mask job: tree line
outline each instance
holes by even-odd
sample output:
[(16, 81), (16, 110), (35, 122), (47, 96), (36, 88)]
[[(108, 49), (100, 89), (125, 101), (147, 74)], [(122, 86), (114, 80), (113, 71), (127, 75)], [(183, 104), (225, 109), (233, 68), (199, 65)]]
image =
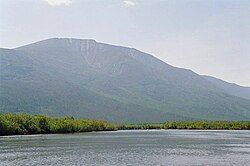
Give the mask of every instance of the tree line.
[(33, 134), (37, 134), (60, 133), (70, 133), (79, 132), (102, 131), (106, 131), (117, 130), (116, 126), (113, 124), (105, 121), (91, 120), (85, 120), (75, 119), (72, 117), (53, 118), (42, 115), (38, 115), (18, 114), (0, 114), (0, 135), (14, 135)]
[(180, 129), (207, 130), (250, 130), (250, 121), (170, 121), (160, 124), (150, 124), (146, 123), (142, 124), (132, 124), (122, 125), (118, 127), (118, 129), (125, 130), (144, 129)]
[(72, 117), (68, 117), (54, 118), (42, 115), (15, 114), (0, 114), (0, 135), (12, 135), (35, 134), (63, 133), (85, 132), (96, 131), (103, 131), (126, 130), (149, 129), (188, 129), (211, 130), (250, 130), (250, 121), (171, 121), (163, 123), (157, 124), (143, 123), (145, 124), (116, 124), (105, 121), (95, 120), (90, 120), (76, 119)]

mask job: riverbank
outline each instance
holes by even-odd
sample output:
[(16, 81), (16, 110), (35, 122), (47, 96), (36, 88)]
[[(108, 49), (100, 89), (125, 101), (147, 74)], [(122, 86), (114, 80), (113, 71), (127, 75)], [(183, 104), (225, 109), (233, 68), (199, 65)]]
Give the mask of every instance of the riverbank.
[(116, 124), (105, 121), (93, 120), (87, 120), (75, 119), (71, 117), (53, 118), (42, 115), (13, 114), (0, 114), (0, 136), (9, 135), (16, 135), (39, 134), (44, 134), (67, 133), (87, 132), (96, 131), (104, 131), (127, 130), (132, 130), (155, 129), (178, 129), (201, 130), (250, 130), (250, 121), (174, 121), (157, 124), (150, 124), (146, 123), (142, 124)]
[(199, 130), (250, 130), (250, 121), (170, 121), (160, 124), (139, 124), (124, 125), (119, 127), (119, 129), (124, 130), (144, 129), (180, 129)]
[(38, 115), (34, 116), (35, 115), (19, 114), (0, 114), (0, 135), (18, 135), (33, 134), (37, 134), (70, 133), (80, 132), (101, 131), (110, 131), (117, 130), (117, 126), (113, 124), (106, 121), (92, 120), (86, 120), (74, 119), (73, 117), (53, 118), (42, 115)]

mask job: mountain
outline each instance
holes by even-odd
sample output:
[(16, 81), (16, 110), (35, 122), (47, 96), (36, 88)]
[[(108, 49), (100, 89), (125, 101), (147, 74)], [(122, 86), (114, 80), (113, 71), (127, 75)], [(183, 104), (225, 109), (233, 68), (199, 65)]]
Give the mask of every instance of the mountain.
[(205, 74), (203, 77), (215, 85), (226, 93), (240, 97), (248, 99), (250, 99), (250, 87), (243, 87), (233, 83), (229, 83), (220, 79), (209, 76), (205, 76)]
[(171, 66), (149, 54), (140, 51), (133, 48), (129, 48), (101, 43), (87, 39), (52, 38), (13, 49), (0, 49), (1, 64), (0, 107), (0, 112), (25, 112), (35, 114), (47, 114), (53, 116), (63, 116), (65, 115), (84, 118), (102, 119), (119, 122), (161, 122), (169, 120), (250, 120), (250, 100), (235, 95), (224, 90), (215, 83), (205, 77), (188, 70)]

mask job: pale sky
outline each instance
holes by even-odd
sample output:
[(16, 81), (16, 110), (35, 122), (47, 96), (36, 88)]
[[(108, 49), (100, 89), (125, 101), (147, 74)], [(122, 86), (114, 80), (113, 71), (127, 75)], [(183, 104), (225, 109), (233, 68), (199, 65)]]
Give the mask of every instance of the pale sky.
[(81, 38), (84, 39), (89, 38), (101, 42), (118, 45), (132, 47), (151, 54), (168, 63), (174, 66), (190, 69), (200, 74), (214, 76), (218, 78), (245, 86), (250, 86), (250, 0), (141, 0), (0, 0), (0, 47), (5, 48), (13, 48), (48, 38), (59, 37)]

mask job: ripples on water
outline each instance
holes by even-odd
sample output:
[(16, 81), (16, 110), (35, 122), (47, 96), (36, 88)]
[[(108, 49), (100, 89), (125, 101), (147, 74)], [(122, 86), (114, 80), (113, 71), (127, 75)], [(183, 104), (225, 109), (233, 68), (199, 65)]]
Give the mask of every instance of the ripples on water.
[(86, 165), (115, 165), (119, 166), (124, 165), (208, 165), (250, 165), (250, 131), (198, 131), (176, 130), (137, 130), (132, 131), (97, 132), (88, 133), (74, 134), (39, 135), (25, 136), (18, 136), (0, 137), (0, 166), (9, 165)]

